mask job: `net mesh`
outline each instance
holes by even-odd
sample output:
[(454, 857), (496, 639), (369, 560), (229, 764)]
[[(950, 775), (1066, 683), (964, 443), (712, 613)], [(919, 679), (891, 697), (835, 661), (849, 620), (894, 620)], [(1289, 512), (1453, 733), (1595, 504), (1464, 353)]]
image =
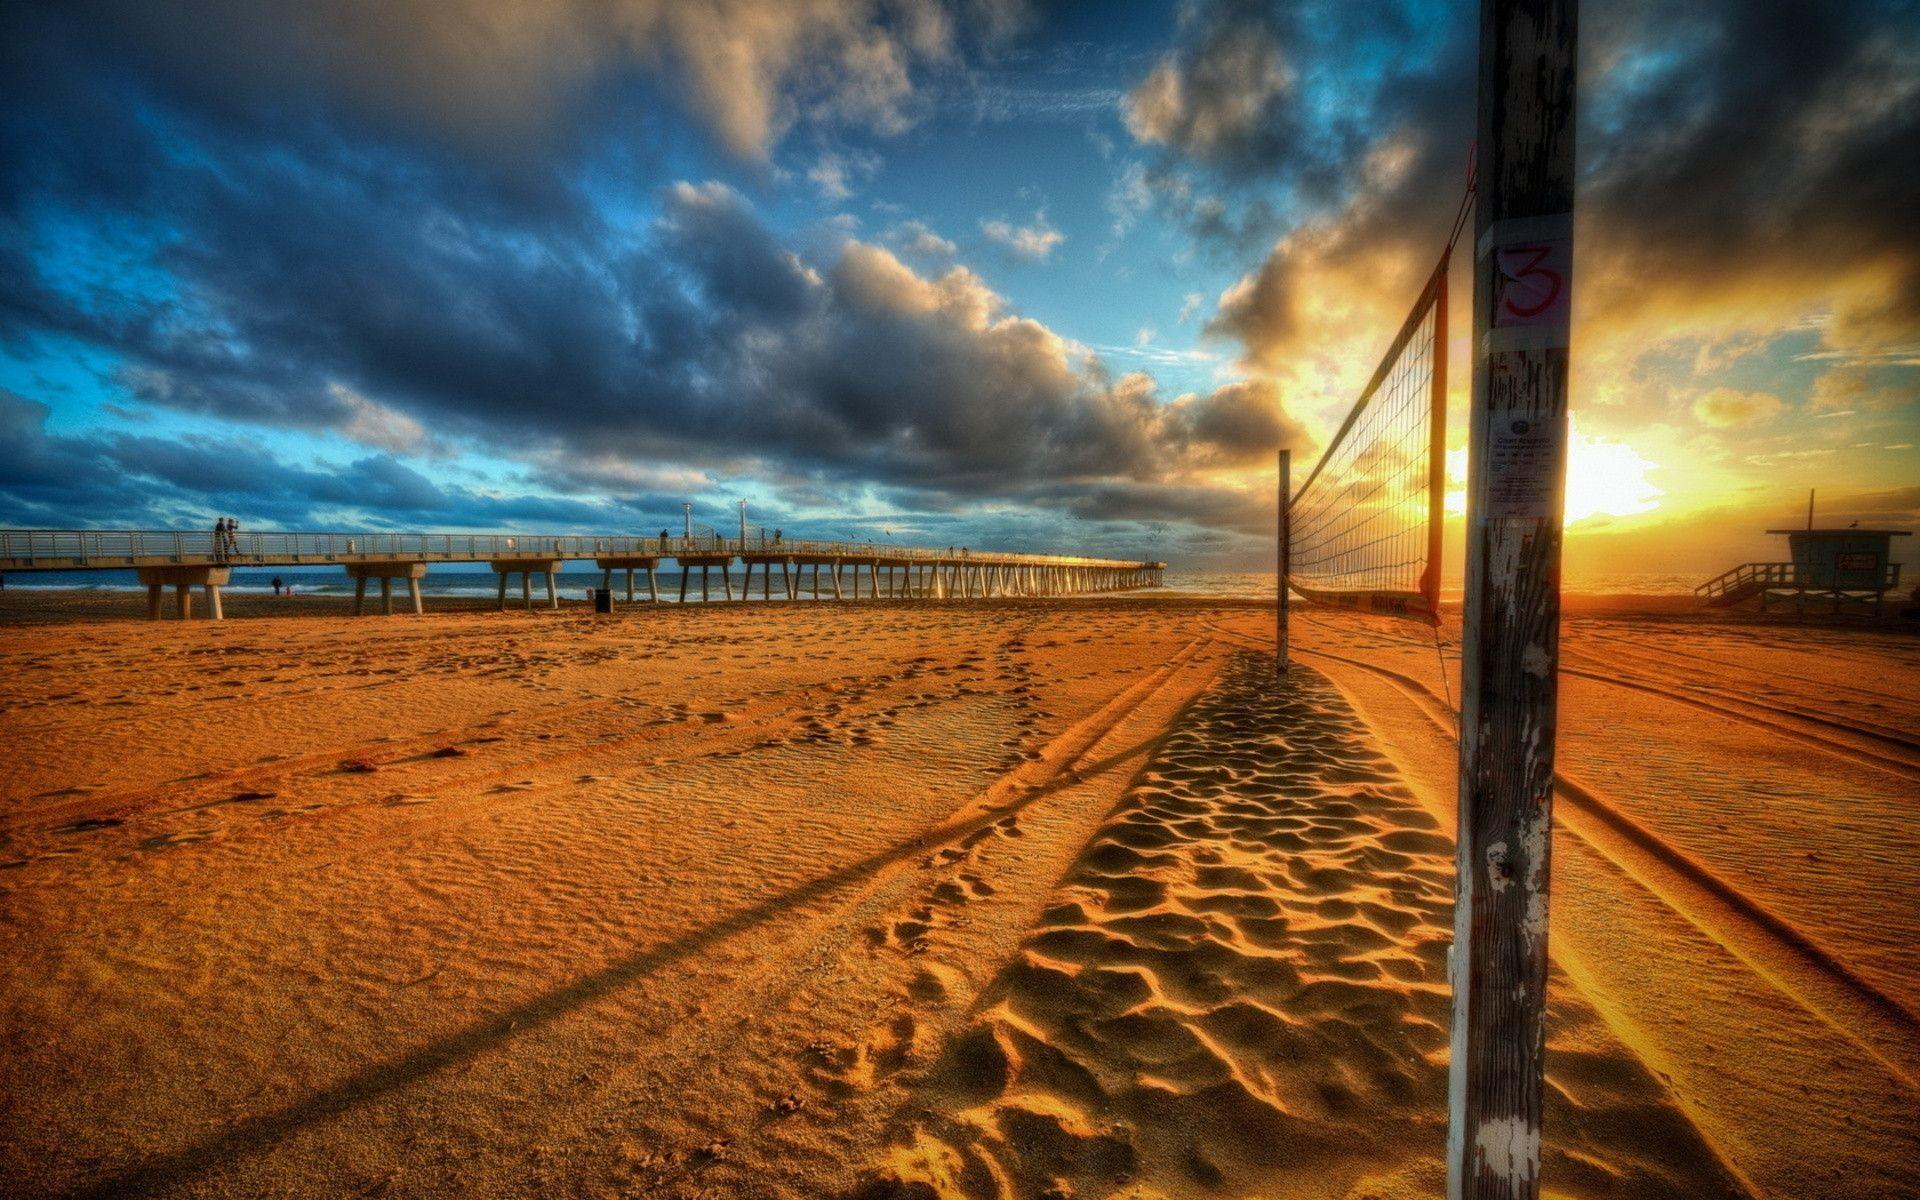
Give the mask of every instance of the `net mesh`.
[(1445, 407), (1446, 259), (1442, 260), (1368, 385), (1290, 505), (1288, 526), (1291, 588), (1308, 599), (1380, 611), (1430, 616), (1437, 611)]

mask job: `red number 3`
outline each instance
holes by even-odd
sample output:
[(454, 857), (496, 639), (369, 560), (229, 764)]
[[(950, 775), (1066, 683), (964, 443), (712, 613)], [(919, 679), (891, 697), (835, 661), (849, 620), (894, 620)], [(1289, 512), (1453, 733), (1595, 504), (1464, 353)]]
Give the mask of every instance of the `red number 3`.
[[(1538, 316), (1550, 309), (1560, 296), (1564, 283), (1562, 273), (1541, 264), (1553, 253), (1553, 244), (1503, 246), (1499, 251), (1500, 270), (1510, 285), (1502, 289), (1502, 304), (1512, 315), (1524, 319)], [(1537, 303), (1525, 303), (1521, 301), (1538, 296)]]

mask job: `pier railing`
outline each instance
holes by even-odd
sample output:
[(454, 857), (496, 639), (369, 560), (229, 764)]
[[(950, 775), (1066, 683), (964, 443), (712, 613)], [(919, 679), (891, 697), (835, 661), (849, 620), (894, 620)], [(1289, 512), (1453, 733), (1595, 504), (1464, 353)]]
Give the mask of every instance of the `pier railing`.
[(859, 541), (829, 541), (765, 537), (496, 534), (447, 533), (239, 531), (223, 539), (210, 531), (72, 530), (0, 529), (0, 570), (94, 569), (159, 565), (267, 566), (394, 561), (455, 562), (558, 559), (723, 557), (836, 558), (852, 561), (935, 562), (971, 561), (1008, 565), (1139, 567), (1157, 564), (1094, 557), (993, 552), (963, 547), (919, 547)]

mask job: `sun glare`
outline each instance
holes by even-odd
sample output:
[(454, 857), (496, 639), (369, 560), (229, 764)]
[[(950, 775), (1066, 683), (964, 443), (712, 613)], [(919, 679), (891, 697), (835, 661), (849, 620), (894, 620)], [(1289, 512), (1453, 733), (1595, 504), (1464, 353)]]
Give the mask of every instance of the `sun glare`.
[[(1571, 422), (1563, 524), (1567, 527), (1597, 517), (1623, 517), (1655, 510), (1665, 492), (1647, 477), (1660, 467), (1626, 443), (1581, 433), (1576, 419)], [(1445, 509), (1448, 516), (1464, 516), (1466, 509), (1467, 452), (1464, 446), (1447, 451)]]
[(1571, 430), (1563, 523), (1570, 526), (1593, 517), (1633, 515), (1655, 510), (1664, 491), (1649, 480), (1648, 473), (1658, 467), (1626, 443), (1583, 435), (1575, 422)]

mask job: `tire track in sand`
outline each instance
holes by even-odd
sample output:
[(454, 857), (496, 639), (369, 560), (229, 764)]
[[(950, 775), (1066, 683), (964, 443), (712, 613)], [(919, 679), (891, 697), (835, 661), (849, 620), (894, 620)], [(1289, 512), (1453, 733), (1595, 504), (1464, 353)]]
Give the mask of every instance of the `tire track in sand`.
[(1587, 628), (1583, 640), (1606, 646), (1609, 662), (1634, 661), (1681, 679), (1697, 679), (1704, 675), (1748, 691), (1785, 681), (1804, 684), (1875, 707), (1884, 707), (1889, 704), (1914, 706), (1914, 698), (1900, 693), (1831, 680), (1770, 666), (1763, 669), (1687, 651), (1652, 641), (1601, 632)]
[[(1758, 1193), (1794, 1197), (1905, 1197), (1919, 1186), (1920, 1151), (1920, 1045), (1913, 1016), (1822, 948), (1723, 882), (1632, 821), (1601, 794), (1559, 774), (1556, 822), (1572, 842), (1556, 842), (1554, 955), (1616, 1031), (1669, 1086), (1694, 1123)], [(1417, 791), (1450, 830), (1456, 759), (1453, 713), (1420, 681), (1376, 664), (1299, 646), (1320, 661), (1420, 785)]]
[[(1599, 791), (1556, 770), (1556, 798), (1595, 824), (1573, 823), (1569, 830), (1620, 866), (1681, 915), (1746, 960), (1764, 980), (1875, 1056), (1920, 1097), (1920, 1017), (1887, 995), (1826, 948), (1620, 809)], [(1449, 741), (1458, 737), (1454, 714), (1424, 683), (1388, 668), (1324, 651), (1302, 648), (1302, 652), (1377, 674), (1405, 695)]]
[[(1920, 780), (1920, 762), (1915, 758), (1920, 742), (1869, 726), (1820, 716), (1784, 706), (1718, 692), (1703, 693), (1666, 686), (1645, 678), (1562, 665), (1562, 673), (1610, 686), (1646, 693), (1742, 722), (1806, 743), (1847, 761), (1891, 773), (1904, 779)], [(1874, 750), (1831, 735), (1836, 732), (1875, 745)], [(1568, 656), (1595, 661), (1577, 650), (1568, 652)]]

